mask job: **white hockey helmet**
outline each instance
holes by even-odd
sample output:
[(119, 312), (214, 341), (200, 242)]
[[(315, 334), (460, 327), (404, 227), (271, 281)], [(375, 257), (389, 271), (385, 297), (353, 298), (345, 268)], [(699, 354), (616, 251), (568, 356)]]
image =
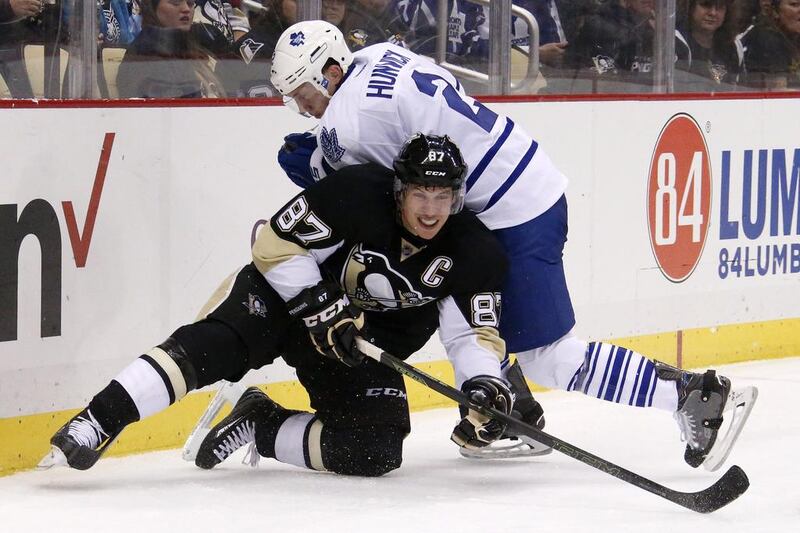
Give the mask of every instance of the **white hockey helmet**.
[(328, 84), (322, 73), (322, 71), (329, 59), (335, 60), (346, 73), (353, 60), (352, 54), (345, 43), (344, 35), (336, 26), (321, 20), (299, 22), (291, 26), (284, 31), (277, 42), (272, 59), (271, 74), (271, 83), (284, 97), (304, 83), (309, 82), (327, 97), (331, 96), (327, 88)]

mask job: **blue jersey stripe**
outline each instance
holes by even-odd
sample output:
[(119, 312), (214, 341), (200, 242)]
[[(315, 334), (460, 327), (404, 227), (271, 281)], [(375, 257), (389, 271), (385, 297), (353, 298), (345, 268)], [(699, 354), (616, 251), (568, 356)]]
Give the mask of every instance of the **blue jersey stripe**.
[(649, 395), (648, 402), (648, 406), (652, 406), (653, 399), (654, 395), (657, 385), (658, 381), (658, 377), (657, 373), (654, 373), (653, 380), (653, 384)]
[(527, 167), (538, 147), (538, 143), (533, 139), (529, 148), (517, 166), (508, 178), (495, 192), (490, 199), (488, 203), (484, 206), (483, 211), (490, 209), (493, 205), (499, 201), (502, 197), (512, 186)]
[(620, 379), (620, 383), (618, 386), (618, 391), (617, 396), (615, 400), (616, 403), (619, 403), (624, 386), (625, 379), (627, 375), (629, 364), (632, 358), (633, 350), (627, 350), (627, 356), (623, 372)]
[(608, 377), (609, 370), (611, 366), (611, 362), (613, 358), (613, 345), (609, 352), (607, 358), (602, 380), (597, 392), (596, 397), (601, 398), (602, 393)]
[(514, 122), (508, 117), (505, 129), (498, 139), (486, 153), (479, 163), (472, 171), (466, 182), (466, 189), (467, 193), (471, 189), (493, 159), (496, 154), (505, 142), (509, 136), (514, 127)]
[(611, 379), (603, 399), (609, 401), (613, 401), (618, 384), (623, 381), (624, 377), (620, 372), (623, 363), (628, 350), (621, 347), (617, 347), (614, 364), (612, 368)]
[(568, 386), (566, 390), (568, 391), (572, 391), (574, 390), (574, 386), (578, 377), (581, 373), (583, 369), (583, 365), (581, 365), (575, 373), (570, 381)]
[(593, 356), (592, 368), (591, 369), (590, 374), (585, 384), (583, 392), (588, 395), (588, 390), (590, 386), (596, 369), (596, 365), (599, 358), (599, 354), (603, 343), (595, 343), (595, 348), (592, 354)]
[(641, 373), (641, 369), (644, 362), (644, 358), (641, 358), (638, 365), (636, 373), (636, 377), (632, 388), (631, 393), (629, 400), (629, 405), (633, 405), (633, 400), (635, 396)]
[(637, 394), (636, 406), (641, 407), (645, 406), (651, 383), (651, 379), (655, 379), (654, 372), (654, 364), (648, 361), (645, 367), (644, 375)]

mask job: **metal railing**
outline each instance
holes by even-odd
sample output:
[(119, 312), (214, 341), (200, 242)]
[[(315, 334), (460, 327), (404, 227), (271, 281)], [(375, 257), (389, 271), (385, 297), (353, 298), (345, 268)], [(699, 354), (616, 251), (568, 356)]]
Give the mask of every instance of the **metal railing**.
[[(528, 89), (539, 75), (539, 27), (537, 21), (529, 11), (511, 4), (511, 0), (468, 0), (489, 7), (490, 30), (489, 72), (485, 73), (447, 62), (448, 0), (438, 0), (437, 13), (437, 42), (435, 59), (438, 64), (458, 76), (487, 85), (491, 94), (508, 94), (512, 91), (522, 91)], [(510, 40), (511, 13), (519, 17), (527, 24), (530, 43), (526, 74), (519, 83), (511, 83), (511, 49)]]

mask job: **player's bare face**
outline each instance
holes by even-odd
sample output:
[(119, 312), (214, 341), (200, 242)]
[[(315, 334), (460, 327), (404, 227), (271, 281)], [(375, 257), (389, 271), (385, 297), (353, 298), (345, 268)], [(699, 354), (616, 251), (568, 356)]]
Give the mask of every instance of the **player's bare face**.
[(414, 235), (427, 240), (433, 239), (441, 229), (449, 217), (454, 198), (452, 189), (444, 187), (427, 187), (412, 185), (407, 187), (403, 195), (400, 208), (402, 221), (405, 228)]
[(288, 100), (284, 99), (286, 104), (290, 106), (296, 106), (301, 113), (306, 113), (318, 119), (322, 117), (329, 103), (329, 97), (327, 97), (309, 82), (305, 82), (287, 95)]

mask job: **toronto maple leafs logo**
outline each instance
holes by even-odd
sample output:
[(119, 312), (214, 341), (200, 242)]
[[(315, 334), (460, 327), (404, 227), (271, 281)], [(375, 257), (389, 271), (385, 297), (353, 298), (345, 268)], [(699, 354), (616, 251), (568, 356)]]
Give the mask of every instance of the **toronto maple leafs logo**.
[(290, 37), (290, 45), (293, 46), (298, 46), (303, 45), (305, 41), (304, 42), (305, 37), (303, 33), (304, 32), (295, 32), (297, 33), (292, 33)]
[(328, 162), (332, 164), (340, 160), (345, 153), (345, 149), (339, 146), (336, 132), (334, 127), (329, 131), (323, 127), (319, 139), (323, 153)]

